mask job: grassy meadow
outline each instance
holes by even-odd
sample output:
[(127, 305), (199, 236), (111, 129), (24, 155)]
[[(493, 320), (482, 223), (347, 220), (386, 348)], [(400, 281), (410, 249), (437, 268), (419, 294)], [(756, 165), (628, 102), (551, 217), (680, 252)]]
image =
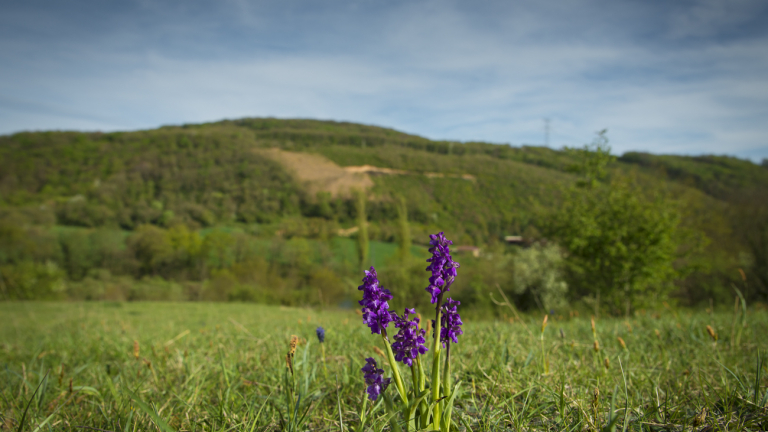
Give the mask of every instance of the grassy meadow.
[[(365, 387), (360, 369), (368, 356), (385, 365), (380, 337), (371, 335), (354, 310), (325, 310), (232, 303), (48, 303), (0, 302), (0, 374), (0, 426), (1, 430), (202, 431), (280, 431), (281, 419), (287, 415), (283, 384), (290, 337), (296, 334), (301, 340), (294, 360), (300, 410), (308, 413), (302, 430), (351, 430), (356, 427)], [(459, 344), (452, 347), (454, 381), (463, 383), (453, 419), (458, 430), (508, 430), (755, 431), (768, 429), (766, 350), (768, 346), (768, 312), (763, 308), (723, 308), (715, 312), (664, 309), (638, 312), (631, 318), (597, 318), (593, 335), (590, 317), (550, 316), (542, 335), (541, 315), (491, 322), (467, 316)], [(372, 419), (365, 430), (389, 429), (380, 401), (366, 406)], [(327, 332), (323, 351), (314, 333), (322, 325)]]

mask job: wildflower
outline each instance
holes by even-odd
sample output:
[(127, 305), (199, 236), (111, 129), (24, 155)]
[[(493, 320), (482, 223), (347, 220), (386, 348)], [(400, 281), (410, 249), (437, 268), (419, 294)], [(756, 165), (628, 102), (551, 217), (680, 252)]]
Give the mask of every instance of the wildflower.
[(365, 374), (364, 376), (365, 382), (368, 386), (366, 390), (371, 401), (376, 401), (379, 395), (384, 392), (391, 381), (391, 378), (383, 379), (383, 369), (378, 369), (376, 361), (370, 357), (366, 359), (366, 365), (361, 370)]
[(402, 317), (397, 317), (395, 321), (395, 327), (400, 329), (394, 337), (395, 342), (391, 345), (394, 352), (395, 360), (400, 361), (409, 366), (413, 366), (413, 362), (419, 354), (424, 355), (428, 350), (425, 346), (425, 338), (426, 330), (417, 328), (420, 320), (417, 316), (409, 321), (408, 314), (415, 314), (415, 309), (410, 309), (406, 308)]
[(443, 232), (436, 234), (430, 235), (430, 243), (432, 246), (429, 250), (433, 255), (426, 261), (431, 263), (426, 270), (431, 271), (432, 275), (429, 279), (430, 284), (426, 289), (432, 296), (431, 301), (432, 305), (436, 303), (440, 294), (448, 291), (456, 276), (459, 264), (453, 261), (450, 253), (449, 246), (453, 244), (450, 240), (446, 239)]
[(444, 346), (450, 339), (454, 343), (458, 343), (457, 336), (464, 334), (460, 327), (463, 323), (459, 314), (457, 311), (457, 307), (461, 302), (448, 298), (446, 302), (442, 307), (440, 339)]
[(325, 332), (324, 328), (320, 327), (319, 326), (316, 330), (316, 334), (318, 339), (320, 343), (324, 343), (325, 336)]
[(362, 315), (364, 323), (371, 329), (372, 334), (381, 334), (386, 328), (390, 322), (394, 321), (397, 316), (394, 312), (388, 311), (389, 306), (387, 302), (393, 298), (389, 290), (380, 287), (374, 267), (370, 267), (370, 271), (366, 270), (362, 285), (357, 289), (363, 291), (363, 298), (359, 303), (362, 307)]

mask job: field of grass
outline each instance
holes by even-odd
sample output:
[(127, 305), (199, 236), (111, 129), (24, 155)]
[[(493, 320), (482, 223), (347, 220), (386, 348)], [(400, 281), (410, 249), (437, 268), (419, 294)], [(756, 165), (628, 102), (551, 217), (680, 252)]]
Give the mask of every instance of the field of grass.
[[(286, 368), (285, 357), (292, 334), (302, 338), (294, 360), (301, 410), (309, 409), (305, 430), (347, 430), (356, 425), (365, 387), (360, 369), (368, 356), (387, 364), (374, 347), (382, 348), (381, 339), (370, 334), (355, 311), (326, 311), (239, 304), (175, 303), (10, 303), (0, 303), (0, 396), (0, 429), (35, 431), (62, 430), (143, 431), (160, 430), (251, 431), (280, 430), (280, 418), (287, 416), (282, 384)], [(598, 318), (594, 335), (589, 318), (551, 316), (541, 338), (541, 316), (510, 322), (465, 320), (465, 333), (452, 349), (454, 382), (463, 381), (453, 417), (458, 430), (633, 430), (755, 431), (768, 429), (765, 353), (768, 343), (768, 311), (750, 308), (747, 313), (661, 310), (641, 313), (630, 319)], [(373, 405), (366, 431), (388, 429), (380, 401)], [(326, 327), (325, 362), (314, 331), (317, 326)], [(710, 325), (717, 340), (707, 332)]]

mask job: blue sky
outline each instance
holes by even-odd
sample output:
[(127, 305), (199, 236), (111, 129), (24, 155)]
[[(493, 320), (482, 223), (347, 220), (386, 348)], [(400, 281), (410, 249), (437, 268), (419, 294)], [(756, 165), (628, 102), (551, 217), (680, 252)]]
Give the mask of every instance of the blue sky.
[(557, 147), (587, 144), (596, 131), (606, 127), (615, 153), (633, 150), (682, 154), (728, 154), (759, 161), (768, 154), (768, 0), (641, 1), (424, 1), (338, 0), (226, 1), (66, 1), (6, 0), (0, 3), (0, 135), (25, 130), (130, 130), (243, 117), (313, 118), (350, 121), (383, 126), (436, 139), (522, 144), (544, 144), (544, 118), (550, 118), (550, 146)]

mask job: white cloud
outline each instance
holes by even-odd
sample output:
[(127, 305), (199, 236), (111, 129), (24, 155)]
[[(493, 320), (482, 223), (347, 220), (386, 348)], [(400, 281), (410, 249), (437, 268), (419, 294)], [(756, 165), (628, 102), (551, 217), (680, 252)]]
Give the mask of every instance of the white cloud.
[[(374, 3), (347, 4), (343, 11), (311, 10), (304, 16), (285, 16), (265, 5), (241, 2), (230, 34), (217, 38), (218, 26), (209, 22), (199, 29), (206, 36), (199, 45), (177, 42), (186, 38), (196, 42), (196, 22), (185, 22), (193, 7), (172, 10), (181, 17), (161, 29), (152, 26), (168, 11), (154, 9), (143, 34), (122, 20), (116, 31), (89, 42), (62, 40), (52, 44), (57, 49), (46, 52), (35, 39), (0, 39), (0, 132), (48, 128), (130, 129), (249, 116), (305, 117), (354, 121), (391, 127), (437, 139), (472, 140), (536, 144), (544, 141), (543, 118), (552, 118), (552, 146), (577, 145), (590, 141), (595, 131), (607, 127), (616, 151), (637, 150), (659, 152), (740, 154), (754, 158), (768, 157), (768, 124), (768, 58), (765, 38), (758, 37), (681, 46), (664, 46), (663, 39), (644, 41), (638, 35), (643, 24), (624, 21), (631, 14), (650, 14), (635, 4), (622, 9), (605, 4), (573, 1), (557, 9), (537, 3), (483, 5), (475, 11), (463, 10), (460, 3), (407, 1), (371, 15)], [(695, 33), (692, 29), (711, 24), (717, 14), (703, 6), (703, 11), (668, 17), (678, 32), (669, 37), (676, 40)], [(720, 30), (743, 22), (742, 13), (716, 22)], [(150, 42), (166, 34), (179, 46)], [(214, 16), (231, 16), (219, 10)]]

